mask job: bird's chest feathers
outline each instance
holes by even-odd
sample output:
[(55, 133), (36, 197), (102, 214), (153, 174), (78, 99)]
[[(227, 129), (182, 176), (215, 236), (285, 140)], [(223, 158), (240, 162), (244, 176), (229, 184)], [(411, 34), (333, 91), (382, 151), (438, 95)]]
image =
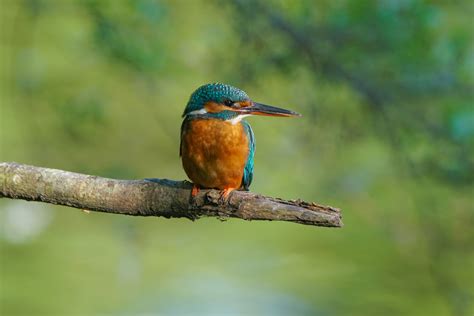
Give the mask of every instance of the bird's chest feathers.
[[(211, 150), (213, 155), (222, 156), (245, 154), (245, 157), (248, 153), (248, 140), (243, 125), (239, 123), (235, 124), (232, 122), (215, 119), (197, 119), (189, 122), (187, 127), (184, 131), (184, 135), (183, 135), (189, 148), (194, 151), (206, 151)], [(226, 157), (230, 159), (232, 157)], [(197, 154), (201, 153), (195, 152)]]
[(227, 186), (236, 187), (240, 186), (244, 168), (249, 154), (249, 141), (243, 125), (239, 121), (236, 125), (231, 122), (215, 119), (195, 119), (186, 123), (183, 130), (181, 152), (182, 150), (183, 165), (188, 175), (194, 182), (207, 187), (225, 187)]

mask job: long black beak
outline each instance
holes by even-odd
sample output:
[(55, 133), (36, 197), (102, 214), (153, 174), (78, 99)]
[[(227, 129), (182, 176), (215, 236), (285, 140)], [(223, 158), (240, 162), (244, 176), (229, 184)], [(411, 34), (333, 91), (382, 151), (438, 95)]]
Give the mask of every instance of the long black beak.
[(270, 116), (285, 117), (289, 117), (302, 116), (299, 113), (292, 111), (280, 108), (259, 103), (253, 102), (251, 106), (245, 107), (240, 109), (240, 112), (255, 115)]

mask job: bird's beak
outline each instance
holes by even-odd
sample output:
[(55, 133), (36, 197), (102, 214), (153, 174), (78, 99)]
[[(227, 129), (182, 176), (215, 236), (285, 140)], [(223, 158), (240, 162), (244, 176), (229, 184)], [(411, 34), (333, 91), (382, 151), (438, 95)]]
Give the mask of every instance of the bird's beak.
[(299, 113), (292, 111), (280, 108), (259, 103), (253, 102), (252, 101), (252, 105), (240, 109), (240, 112), (253, 115), (271, 116), (284, 117), (291, 117), (302, 116)]

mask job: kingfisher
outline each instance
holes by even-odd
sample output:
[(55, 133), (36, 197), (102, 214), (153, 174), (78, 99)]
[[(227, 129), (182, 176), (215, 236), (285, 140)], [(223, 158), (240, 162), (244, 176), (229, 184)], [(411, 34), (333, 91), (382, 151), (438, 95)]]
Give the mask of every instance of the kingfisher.
[(249, 123), (244, 118), (253, 115), (287, 117), (302, 116), (298, 113), (284, 109), (255, 102), (250, 99), (246, 92), (230, 85), (219, 83), (204, 84), (193, 92), (182, 115), (183, 119), (181, 130), (180, 155), (183, 167), (188, 177), (193, 182), (192, 197), (196, 196), (201, 188), (209, 188), (221, 190), (220, 198), (225, 201), (233, 190), (248, 190), (253, 178), (255, 149), (256, 147), (254, 134)]

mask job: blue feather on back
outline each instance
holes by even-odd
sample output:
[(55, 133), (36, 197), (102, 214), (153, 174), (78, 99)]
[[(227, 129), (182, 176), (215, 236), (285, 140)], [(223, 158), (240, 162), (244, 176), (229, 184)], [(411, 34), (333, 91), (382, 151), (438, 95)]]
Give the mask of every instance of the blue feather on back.
[(249, 123), (247, 121), (243, 120), (240, 122), (242, 123), (247, 134), (247, 136), (249, 140), (249, 153), (245, 167), (242, 181), (243, 189), (248, 190), (250, 185), (251, 185), (253, 179), (254, 161), (254, 157), (256, 145), (255, 140), (254, 134)]

